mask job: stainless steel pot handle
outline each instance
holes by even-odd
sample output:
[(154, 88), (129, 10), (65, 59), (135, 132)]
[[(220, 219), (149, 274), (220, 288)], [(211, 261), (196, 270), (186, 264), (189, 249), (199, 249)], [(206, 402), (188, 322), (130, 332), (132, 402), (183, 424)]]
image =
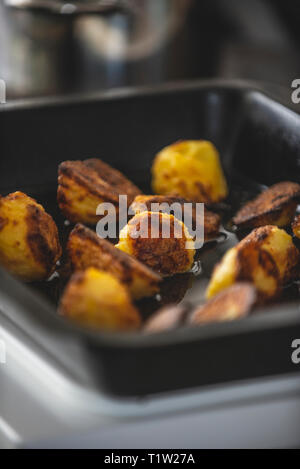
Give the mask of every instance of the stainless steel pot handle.
[(136, 9), (134, 3), (130, 0), (76, 0), (65, 1), (59, 0), (4, 0), (6, 5), (9, 7), (32, 10), (42, 10), (57, 14), (66, 15), (89, 13), (107, 13), (119, 10), (130, 12), (135, 12)]

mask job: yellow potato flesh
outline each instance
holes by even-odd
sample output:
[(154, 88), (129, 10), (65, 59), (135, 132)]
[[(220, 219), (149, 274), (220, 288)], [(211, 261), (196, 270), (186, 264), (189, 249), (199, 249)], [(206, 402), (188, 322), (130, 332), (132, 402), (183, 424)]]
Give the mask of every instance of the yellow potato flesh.
[[(255, 230), (237, 245), (229, 250), (215, 268), (208, 286), (206, 293), (206, 297), (210, 299), (222, 290), (240, 280), (247, 280), (252, 282), (256, 287), (262, 298), (266, 299), (275, 297), (278, 293), (283, 284), (291, 279), (293, 274), (293, 270), (299, 262), (299, 253), (293, 244), (291, 236), (278, 227), (269, 225)], [(260, 240), (255, 241), (254, 233), (259, 233), (261, 229), (268, 230), (267, 236)], [(262, 262), (262, 257), (266, 258), (265, 262)]]
[(111, 274), (91, 267), (85, 271), (74, 275), (67, 286), (61, 301), (60, 311), (64, 315), (87, 326), (115, 330), (122, 329), (126, 330), (135, 329), (140, 325), (140, 318), (138, 312), (131, 302), (129, 294), (126, 288)]
[(169, 146), (160, 151), (155, 158), (152, 168), (152, 185), (154, 193), (163, 195), (170, 194), (176, 194), (193, 201), (210, 203), (217, 202), (225, 198), (228, 193), (227, 183), (222, 168), (218, 152), (211, 142), (202, 140), (196, 141), (182, 141)]
[[(61, 248), (59, 244), (56, 225), (52, 219), (44, 210), (44, 208), (33, 199), (20, 192), (16, 192), (0, 199), (0, 264), (15, 276), (25, 281), (34, 281), (46, 278), (54, 271), (56, 262), (59, 258), (61, 254)], [(47, 256), (53, 260), (48, 263)], [(32, 213), (36, 217), (32, 218)]]

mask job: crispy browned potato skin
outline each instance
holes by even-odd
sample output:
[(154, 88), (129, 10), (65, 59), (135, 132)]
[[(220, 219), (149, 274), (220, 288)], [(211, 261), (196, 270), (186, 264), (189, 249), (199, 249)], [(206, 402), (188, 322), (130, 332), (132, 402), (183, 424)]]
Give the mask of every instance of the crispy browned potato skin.
[(263, 192), (254, 199), (243, 206), (238, 212), (233, 219), (233, 223), (241, 229), (252, 228), (271, 224), (280, 227), (286, 226), (290, 224), (295, 212), (298, 203), (300, 199), (300, 185), (293, 182), (282, 182), (272, 186)]
[(71, 266), (74, 271), (84, 270), (92, 266), (113, 274), (124, 284), (128, 287), (131, 294), (136, 300), (146, 296), (152, 296), (159, 291), (159, 285), (162, 279), (159, 275), (133, 257), (118, 249), (114, 245), (108, 241), (99, 237), (94, 231), (78, 223), (70, 234), (67, 246), (68, 256), (71, 262)]
[(205, 304), (194, 311), (190, 318), (190, 324), (205, 324), (211, 322), (216, 322), (233, 320), (242, 318), (249, 314), (249, 313), (257, 301), (257, 297), (256, 290), (251, 283), (244, 282), (239, 282), (222, 291)]
[(296, 215), (294, 219), (292, 224), (292, 228), (294, 235), (298, 238), (300, 238), (300, 215)]
[[(134, 216), (120, 232), (120, 240), (116, 247), (132, 255), (152, 269), (162, 275), (168, 276), (189, 271), (193, 265), (195, 250), (186, 248), (186, 243), (189, 243), (191, 247), (195, 245), (184, 224), (177, 220), (174, 216), (158, 212), (144, 212)], [(163, 238), (162, 231), (164, 224), (170, 223), (170, 237)], [(157, 227), (159, 232), (157, 238), (151, 236), (151, 225)], [(181, 237), (175, 237), (175, 228), (181, 233)], [(134, 237), (135, 230), (140, 233), (139, 237)]]
[(115, 189), (118, 194), (127, 194), (130, 204), (137, 194), (141, 194), (141, 190), (119, 171), (101, 160), (99, 159), (93, 158), (91, 159), (87, 159), (83, 161), (85, 165), (89, 168), (93, 169), (98, 175), (101, 179), (108, 183), (111, 187)]
[(299, 273), (300, 254), (297, 248), (293, 244), (291, 236), (281, 229), (273, 225), (267, 225), (267, 226), (256, 228), (237, 245), (226, 252), (220, 263), (216, 265), (206, 292), (206, 297), (210, 299), (222, 290), (236, 282), (241, 281), (247, 281), (253, 283), (257, 289), (259, 302), (263, 302), (277, 298), (281, 293), (283, 285), (298, 277)]
[(59, 240), (57, 227), (51, 216), (45, 212), (44, 208), (33, 199), (22, 192), (14, 192), (5, 197), (0, 197), (0, 264), (15, 276), (25, 281), (36, 281), (48, 278), (54, 271), (62, 252)]
[(129, 293), (126, 287), (118, 281), (118, 279), (109, 273), (91, 267), (85, 271), (77, 272), (72, 276), (62, 296), (59, 308), (60, 314), (83, 325), (98, 328), (113, 330), (134, 330), (138, 328), (141, 322), (139, 312), (131, 302)]
[(100, 160), (96, 159), (91, 159), (84, 161), (66, 161), (60, 164), (59, 168), (57, 200), (60, 208), (69, 221), (73, 223), (82, 222), (82, 223), (95, 224), (99, 221), (100, 217), (96, 212), (98, 205), (104, 202), (111, 202), (116, 208), (118, 214), (119, 195), (128, 195), (128, 204), (130, 204), (135, 196), (141, 193), (139, 189), (121, 173)]
[(187, 317), (189, 312), (189, 307), (186, 305), (182, 305), (170, 304), (161, 308), (152, 315), (144, 324), (143, 331), (147, 333), (153, 333), (160, 332), (176, 328), (185, 323)]
[[(195, 230), (197, 222), (196, 203), (187, 200), (183, 198), (178, 196), (148, 195), (137, 195), (131, 205), (131, 209), (137, 214), (143, 212), (143, 207), (147, 207), (147, 211), (157, 211), (155, 210), (151, 210), (151, 204), (168, 204), (169, 206), (175, 203), (181, 204), (183, 210), (184, 204), (188, 203), (192, 204), (192, 211), (191, 215), (192, 223), (192, 230)], [(219, 232), (220, 224), (220, 216), (210, 211), (205, 207), (204, 214), (204, 240), (208, 241), (216, 238)], [(162, 207), (158, 211), (165, 213), (169, 213)], [(199, 225), (203, 222), (199, 219), (198, 223)], [(191, 227), (187, 226), (188, 230)]]

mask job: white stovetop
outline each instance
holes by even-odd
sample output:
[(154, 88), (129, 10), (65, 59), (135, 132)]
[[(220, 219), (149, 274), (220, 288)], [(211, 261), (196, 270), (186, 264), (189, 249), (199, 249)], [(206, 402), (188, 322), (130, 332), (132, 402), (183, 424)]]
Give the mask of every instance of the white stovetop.
[(6, 348), (6, 364), (0, 364), (0, 447), (84, 447), (121, 448), (137, 448), (254, 447), (300, 447), (300, 375), (277, 377), (183, 392), (140, 399), (114, 399), (93, 390), (84, 389), (69, 380), (56, 370), (45, 364), (20, 341), (0, 327), (1, 338), (5, 340)]

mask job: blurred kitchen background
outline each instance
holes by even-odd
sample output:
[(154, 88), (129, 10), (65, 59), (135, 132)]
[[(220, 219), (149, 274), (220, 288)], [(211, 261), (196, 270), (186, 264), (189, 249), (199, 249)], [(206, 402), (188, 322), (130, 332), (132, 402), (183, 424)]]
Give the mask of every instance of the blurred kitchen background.
[(158, 84), (163, 82), (202, 78), (240, 78), (258, 81), (278, 94), (290, 93), (292, 79), (300, 78), (300, 0), (78, 0), (68, 3), (61, 0), (0, 0), (0, 76), (7, 84), (7, 100), (24, 97), (65, 94), (100, 90), (115, 87)]

